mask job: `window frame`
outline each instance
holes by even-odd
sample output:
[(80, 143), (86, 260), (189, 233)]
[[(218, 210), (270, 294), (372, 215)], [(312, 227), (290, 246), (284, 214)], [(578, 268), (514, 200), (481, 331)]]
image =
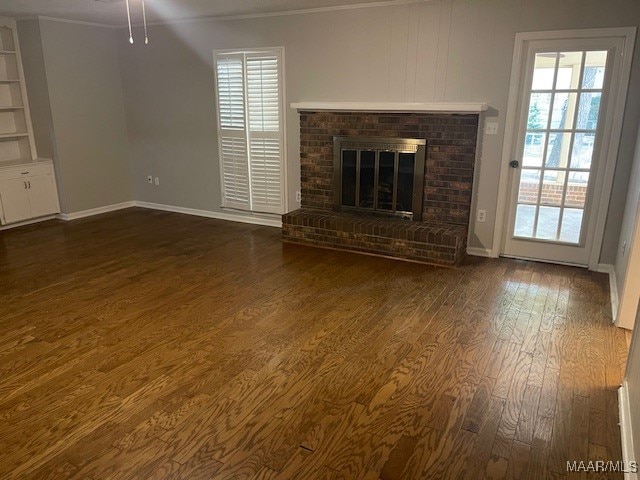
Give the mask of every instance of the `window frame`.
[[(280, 45), (275, 47), (237, 48), (229, 49), (216, 49), (212, 51), (212, 66), (214, 82), (216, 123), (218, 150), (218, 160), (220, 179), (221, 209), (234, 210), (255, 214), (270, 215), (280, 215), (289, 211), (289, 184), (287, 145), (286, 85), (285, 78), (285, 47)], [(281, 165), (281, 193), (282, 203), (281, 212), (271, 212), (254, 209), (252, 202), (251, 170), (249, 112), (248, 105), (246, 59), (247, 55), (258, 54), (264, 54), (271, 53), (278, 55), (280, 62), (278, 73), (280, 92), (280, 117)], [(249, 205), (247, 209), (240, 207), (226, 204), (224, 182), (222, 147), (222, 130), (220, 122), (220, 101), (219, 97), (217, 63), (218, 57), (226, 55), (242, 55), (243, 64), (244, 107), (245, 125), (244, 130), (247, 154), (247, 165), (249, 192)]]

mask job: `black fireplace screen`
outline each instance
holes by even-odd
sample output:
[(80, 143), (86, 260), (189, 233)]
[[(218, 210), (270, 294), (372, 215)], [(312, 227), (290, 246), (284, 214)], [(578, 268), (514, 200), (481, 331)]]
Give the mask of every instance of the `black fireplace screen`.
[(354, 210), (375, 212), (420, 220), (422, 209), (426, 141), (417, 139), (370, 138), (355, 137), (334, 137), (334, 205), (337, 210)]

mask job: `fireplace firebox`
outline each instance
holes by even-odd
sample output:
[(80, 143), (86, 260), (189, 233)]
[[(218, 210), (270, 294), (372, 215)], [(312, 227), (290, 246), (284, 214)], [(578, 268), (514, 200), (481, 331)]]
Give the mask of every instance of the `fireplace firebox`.
[(333, 164), (334, 172), (334, 211), (367, 213), (399, 217), (421, 221), (423, 199), (426, 140), (422, 139), (335, 136)]

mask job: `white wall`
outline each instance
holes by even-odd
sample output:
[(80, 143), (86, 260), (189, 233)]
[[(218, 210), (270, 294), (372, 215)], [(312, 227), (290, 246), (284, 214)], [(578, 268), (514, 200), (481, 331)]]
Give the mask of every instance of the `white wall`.
[(620, 303), (617, 315), (616, 322), (619, 326), (629, 329), (633, 328), (638, 303), (640, 299), (640, 129), (638, 132), (635, 155), (631, 172), (620, 237), (620, 247), (617, 253), (615, 265), (615, 272), (617, 285), (620, 296)]
[(34, 131), (39, 155), (53, 157), (60, 188), (61, 206), (65, 214), (132, 200), (131, 175), (128, 144), (116, 38), (118, 31), (108, 28), (44, 20), (18, 21), (19, 41), (27, 47), (22, 51), (30, 103), (33, 111)]
[[(635, 0), (613, 0), (604, 4), (598, 0), (438, 0), (414, 4), (271, 17), (154, 25), (149, 28), (150, 45), (128, 45), (126, 31), (120, 30), (119, 43), (129, 138), (134, 166), (134, 194), (137, 199), (217, 211), (220, 203), (211, 51), (215, 49), (285, 45), (287, 101), (387, 101), (487, 101), (501, 125), (499, 135), (484, 136), (476, 205), (488, 211), (487, 222), (475, 225), (470, 236), (471, 246), (491, 248), (500, 163), (514, 37), (516, 32), (546, 30), (639, 25), (640, 3)], [(613, 264), (616, 255), (623, 208), (640, 113), (640, 47), (636, 48), (621, 148), (601, 261)], [(299, 141), (297, 112), (287, 109), (290, 199), (299, 187)], [(159, 188), (144, 183), (147, 174), (159, 175), (163, 179)]]
[[(623, 450), (629, 458), (624, 459), (628, 462), (633, 461), (640, 462), (640, 328), (636, 328), (633, 333), (630, 350), (628, 355), (626, 372), (622, 390), (623, 398), (621, 405), (622, 409), (621, 422)], [(640, 322), (640, 309), (636, 303), (636, 312), (634, 316), (635, 320)], [(639, 478), (634, 475), (627, 478)]]

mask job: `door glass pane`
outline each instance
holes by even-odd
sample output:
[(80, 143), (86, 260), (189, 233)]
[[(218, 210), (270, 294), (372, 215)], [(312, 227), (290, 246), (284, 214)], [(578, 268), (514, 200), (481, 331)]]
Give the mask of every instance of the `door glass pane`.
[(515, 236), (524, 237), (532, 237), (535, 218), (536, 207), (532, 205), (517, 205), (514, 234)]
[(538, 201), (538, 197), (540, 182), (540, 170), (532, 169), (523, 169), (521, 174), (518, 198), (518, 203), (525, 203), (536, 204)]
[(583, 218), (586, 205), (590, 174), (593, 158), (608, 52), (604, 50), (588, 51), (542, 52), (535, 54), (531, 92), (524, 92), (528, 99), (526, 130), (522, 132), (523, 154), (518, 189), (513, 235), (517, 237), (578, 243), (582, 233)]
[(527, 132), (525, 139), (525, 143), (523, 157), (523, 166), (528, 167), (542, 167), (542, 160), (544, 153), (544, 145), (546, 137), (546, 133), (532, 132)]
[(556, 93), (553, 105), (551, 125), (550, 129), (560, 129), (564, 130), (573, 128), (573, 120), (577, 97), (577, 93), (570, 93), (563, 92), (559, 93)]
[(398, 178), (396, 205), (396, 210), (401, 211), (412, 212), (413, 193), (414, 173), (415, 153), (399, 153)]
[(556, 85), (556, 89), (577, 89), (579, 82), (581, 68), (582, 64), (583, 52), (579, 51), (580, 52), (561, 52), (559, 56), (558, 75)]
[(536, 238), (555, 240), (557, 237), (558, 224), (560, 212), (560, 208), (541, 206), (539, 208), (537, 229), (536, 230)]
[(532, 130), (541, 129), (546, 129), (548, 123), (551, 100), (551, 93), (532, 93), (530, 99), (527, 124), (527, 128)]
[(360, 176), (359, 207), (366, 208), (373, 208), (374, 204), (374, 192), (375, 170), (375, 151), (361, 151)]
[(532, 90), (551, 90), (553, 86), (555, 68), (557, 53), (555, 52), (548, 52), (544, 53), (537, 53), (535, 59), (532, 86)]
[(597, 125), (601, 97), (601, 93), (597, 92), (583, 92), (580, 97), (577, 123), (576, 128), (580, 130), (595, 130)]
[(561, 229), (560, 234), (560, 240), (566, 242), (575, 243), (579, 242), (582, 225), (583, 213), (583, 209), (564, 209)]
[(344, 150), (342, 153), (342, 205), (349, 206), (355, 206), (356, 175), (356, 164), (357, 152), (354, 150)]
[(571, 159), (571, 168), (590, 169), (593, 153), (595, 138), (595, 133), (577, 133), (575, 135)]
[(582, 88), (587, 89), (603, 89), (605, 70), (608, 51), (591, 51), (586, 53), (585, 65), (582, 84)]
[(585, 204), (589, 178), (589, 173), (585, 172), (570, 172), (565, 199), (565, 206), (584, 208)]
[(540, 198), (540, 203), (546, 205), (561, 206), (564, 189), (565, 172), (556, 170), (551, 172), (547, 170), (544, 174)]
[(566, 167), (568, 163), (569, 154), (571, 137), (572, 133), (551, 133), (549, 136), (549, 144), (548, 142), (545, 166), (547, 167)]
[(394, 152), (381, 151), (379, 155), (378, 184), (378, 191), (377, 208), (383, 210), (393, 210), (394, 169), (395, 156)]

